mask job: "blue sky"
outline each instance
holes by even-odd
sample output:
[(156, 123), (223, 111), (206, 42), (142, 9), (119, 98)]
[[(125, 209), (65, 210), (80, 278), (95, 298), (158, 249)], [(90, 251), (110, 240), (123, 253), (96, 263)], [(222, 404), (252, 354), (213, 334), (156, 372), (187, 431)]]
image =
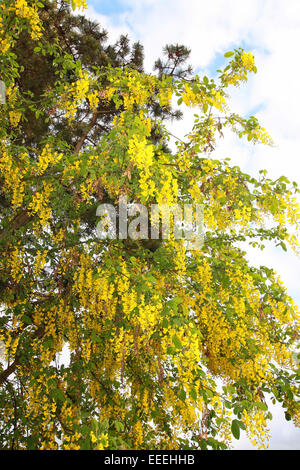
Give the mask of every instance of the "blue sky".
[[(231, 91), (231, 109), (245, 116), (256, 115), (272, 136), (276, 145), (273, 149), (262, 146), (253, 146), (231, 134), (226, 134), (215, 154), (219, 158), (229, 157), (245, 171), (257, 175), (259, 169), (266, 168), (273, 179), (285, 175), (300, 184), (300, 115), (299, 111), (300, 99), (299, 83), (300, 67), (298, 46), (300, 42), (300, 0), (253, 0), (246, 2), (233, 0), (88, 0), (89, 8), (86, 14), (95, 19), (108, 31), (112, 42), (121, 34), (128, 34), (131, 40), (141, 42), (145, 50), (145, 63), (147, 71), (151, 71), (155, 59), (161, 55), (162, 49), (167, 43), (176, 43), (183, 44), (192, 49), (191, 63), (196, 73), (213, 77), (217, 68), (222, 67), (226, 61), (223, 53), (236, 47), (241, 47), (254, 53), (258, 72), (247, 84)], [(300, 260), (293, 254), (269, 247), (263, 253), (250, 249), (248, 255), (252, 264), (271, 266), (279, 273), (287, 288), (290, 295), (300, 304)], [(283, 414), (278, 406), (273, 409), (275, 418), (271, 426), (272, 435), (271, 448), (300, 448), (300, 431), (295, 429), (292, 424), (284, 421)], [(193, 112), (187, 113), (184, 121), (175, 124), (171, 131), (181, 138), (191, 128)], [(247, 439), (243, 438), (234, 448), (252, 448)]]
[(113, 17), (117, 17), (121, 14), (120, 13), (128, 11), (129, 8), (130, 10), (130, 6), (121, 0), (113, 0), (115, 1), (107, 0), (90, 0), (88, 4), (94, 6), (95, 10), (99, 13)]

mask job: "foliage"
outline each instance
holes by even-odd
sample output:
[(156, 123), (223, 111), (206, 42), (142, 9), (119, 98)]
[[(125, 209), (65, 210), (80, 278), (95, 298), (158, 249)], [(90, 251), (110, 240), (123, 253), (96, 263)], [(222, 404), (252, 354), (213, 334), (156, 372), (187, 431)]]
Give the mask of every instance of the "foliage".
[[(297, 185), (282, 177), (272, 182), (262, 170), (258, 179), (244, 173), (227, 159), (222, 162), (213, 158), (213, 150), (224, 129), (228, 128), (254, 143), (273, 144), (270, 138), (254, 116), (247, 119), (229, 111), (227, 89), (247, 80), (248, 73), (256, 72), (253, 55), (238, 49), (227, 54), (229, 61), (216, 80), (188, 75), (189, 69), (176, 72), (168, 63), (182, 53), (181, 66), (189, 53), (183, 46), (167, 46), (167, 63), (156, 62), (157, 75), (146, 73), (139, 67), (106, 61), (84, 63), (84, 53), (73, 59), (58, 33), (56, 40), (44, 30), (45, 12), (42, 1), (1, 0), (0, 50), (1, 78), (7, 85), (7, 103), (1, 107), (1, 127), (0, 176), (1, 180), (0, 279), (1, 306), (0, 338), (5, 344), (5, 358), (0, 369), (1, 447), (7, 449), (188, 449), (224, 448), (245, 429), (258, 447), (267, 445), (267, 420), (271, 417), (264, 400), (268, 393), (284, 406), (287, 418), (299, 425), (299, 371), (293, 357), (299, 334), (299, 312), (275, 272), (267, 267), (254, 268), (248, 263), (240, 242), (262, 247), (263, 241), (270, 240), (286, 249), (286, 243), (298, 250), (293, 228), (298, 229), (299, 213), (296, 201)], [(117, 203), (121, 195), (149, 206), (152, 202), (204, 204), (206, 235), (202, 249), (189, 251), (185, 243), (172, 237), (152, 249), (142, 240), (98, 240), (96, 232), (95, 209), (103, 201)], [(165, 118), (172, 115), (171, 104), (175, 99), (181, 108), (190, 107), (196, 111), (193, 127), (184, 142), (176, 138), (170, 151), (172, 137), (167, 129)], [(37, 91), (24, 73), (27, 64), (39, 63), (42, 57), (47, 58), (51, 74), (46, 84)], [(27, 33), (34, 43), (31, 57), (21, 63), (20, 48)], [(94, 126), (105, 109), (112, 115), (104, 131), (96, 132)], [(70, 350), (70, 364), (60, 365), (57, 359), (65, 344)], [(84, 6), (85, 1), (73, 0), (73, 7)], [(84, 116), (81, 126), (77, 126), (79, 116)], [(31, 124), (29, 111), (37, 119)]]

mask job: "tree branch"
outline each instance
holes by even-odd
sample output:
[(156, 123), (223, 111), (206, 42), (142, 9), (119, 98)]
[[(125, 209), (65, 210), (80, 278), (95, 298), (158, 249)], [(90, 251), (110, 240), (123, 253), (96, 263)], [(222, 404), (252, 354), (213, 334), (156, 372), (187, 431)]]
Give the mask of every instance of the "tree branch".
[(84, 142), (88, 135), (91, 130), (95, 124), (97, 120), (98, 115), (98, 111), (97, 110), (93, 112), (93, 115), (90, 123), (87, 129), (83, 134), (77, 144), (75, 148), (74, 153), (77, 154), (79, 153), (84, 143)]

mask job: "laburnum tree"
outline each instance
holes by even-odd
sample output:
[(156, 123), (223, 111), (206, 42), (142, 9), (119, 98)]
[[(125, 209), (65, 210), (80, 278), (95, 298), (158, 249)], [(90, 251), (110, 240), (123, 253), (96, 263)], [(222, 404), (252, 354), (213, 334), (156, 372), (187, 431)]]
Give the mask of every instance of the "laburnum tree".
[[(286, 244), (298, 251), (296, 235), (299, 223), (298, 187), (283, 176), (273, 182), (263, 170), (257, 179), (226, 160), (214, 159), (214, 148), (227, 128), (253, 143), (272, 145), (272, 140), (254, 117), (246, 119), (228, 109), (228, 90), (246, 81), (248, 74), (256, 71), (253, 55), (240, 49), (227, 53), (228, 65), (213, 79), (192, 74), (186, 63), (189, 51), (178, 45), (165, 47), (165, 62), (158, 59), (154, 75), (143, 71), (141, 45), (130, 46), (125, 36), (114, 46), (104, 45), (105, 32), (81, 15), (71, 15), (67, 2), (32, 0), (0, 0), (0, 79), (6, 84), (6, 103), (1, 104), (0, 195), (0, 295), (1, 301), (0, 336), (3, 352), (0, 365), (0, 447), (6, 449), (224, 449), (245, 430), (256, 447), (267, 447), (269, 413), (265, 397), (282, 404), (287, 417), (299, 425), (299, 371), (295, 357), (299, 335), (299, 312), (273, 269), (250, 266), (241, 242), (261, 248), (269, 240), (286, 250)], [(205, 243), (191, 250), (185, 241), (172, 235), (153, 245), (145, 240), (98, 238), (96, 208), (105, 201), (117, 205), (121, 196), (150, 208), (150, 204), (188, 204), (204, 206)], [(171, 108), (173, 104), (194, 109), (194, 124), (184, 140), (174, 139), (168, 130), (168, 118), (179, 117), (181, 112)], [(57, 359), (64, 347), (71, 353), (69, 362)], [(72, 0), (73, 7), (85, 8), (85, 1)]]

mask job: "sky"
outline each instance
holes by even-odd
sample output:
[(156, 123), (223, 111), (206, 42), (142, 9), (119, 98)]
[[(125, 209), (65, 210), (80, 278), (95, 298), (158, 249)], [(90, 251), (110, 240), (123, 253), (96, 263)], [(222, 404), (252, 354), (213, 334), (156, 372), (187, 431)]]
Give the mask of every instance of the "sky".
[[(276, 147), (250, 144), (227, 132), (214, 153), (215, 158), (229, 158), (244, 171), (257, 176), (259, 169), (267, 169), (270, 177), (275, 179), (283, 175), (300, 184), (300, 66), (299, 55), (300, 33), (300, 0), (254, 0), (248, 1), (232, 0), (88, 0), (89, 7), (85, 14), (96, 21), (109, 32), (109, 42), (113, 42), (122, 34), (127, 34), (132, 41), (140, 41), (144, 47), (146, 71), (152, 72), (154, 61), (161, 56), (163, 47), (167, 44), (180, 43), (191, 49), (190, 62), (196, 74), (214, 78), (217, 69), (225, 64), (224, 52), (240, 46), (254, 54), (258, 72), (238, 89), (232, 88), (230, 104), (232, 110), (244, 116), (255, 115), (273, 138)], [(254, 265), (266, 265), (275, 269), (285, 284), (290, 295), (300, 306), (300, 260), (290, 250), (286, 253), (279, 248), (268, 246), (265, 251), (248, 250), (249, 261)], [(270, 449), (300, 449), (300, 430), (284, 420), (284, 415), (280, 407), (270, 405), (270, 410), (274, 415), (270, 425), (271, 435)], [(175, 124), (171, 131), (182, 138), (192, 126), (192, 113), (188, 112), (184, 120)], [(247, 438), (243, 435), (239, 441), (234, 441), (234, 449), (254, 449)]]

